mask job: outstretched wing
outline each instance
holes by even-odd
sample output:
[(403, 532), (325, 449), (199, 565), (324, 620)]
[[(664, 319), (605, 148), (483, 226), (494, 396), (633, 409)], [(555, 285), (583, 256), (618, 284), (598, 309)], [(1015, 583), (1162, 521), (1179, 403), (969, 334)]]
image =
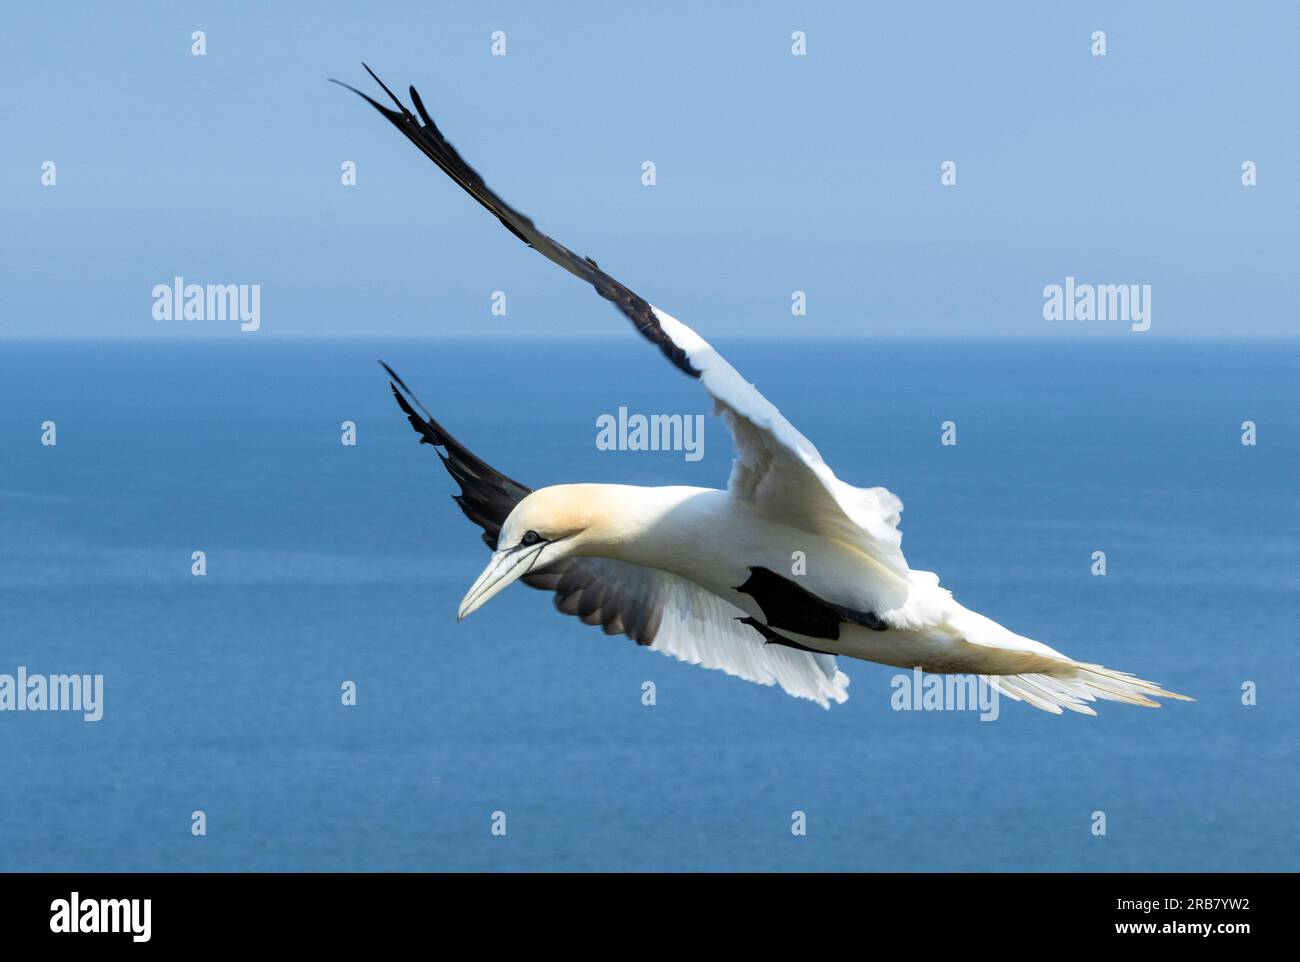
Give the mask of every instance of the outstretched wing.
[(525, 577), (532, 586), (556, 591), (556, 608), (591, 625), (600, 625), (607, 634), (626, 634), (642, 645), (675, 658), (764, 685), (776, 684), (789, 694), (816, 702), (824, 707), (847, 700), (848, 677), (837, 669), (835, 656), (768, 642), (757, 630), (745, 623), (746, 612), (688, 580), (667, 572), (610, 559), (573, 558)]
[(392, 110), (346, 84), (340, 84), (364, 98), (461, 187), (500, 220), (510, 232), (555, 263), (592, 285), (601, 296), (611, 301), (683, 372), (700, 379), (732, 431), (737, 452), (729, 485), (731, 494), (761, 515), (809, 531), (828, 535), (862, 550), (901, 585), (906, 583), (909, 569), (902, 553), (898, 523), (903, 504), (884, 487), (857, 488), (837, 479), (813, 445), (765, 397), (689, 327), (656, 308), (601, 270), (593, 259), (578, 256), (540, 231), (529, 218), (507, 205), (460, 156), (430, 118), (414, 86), (409, 88), (419, 119), (366, 67), (397, 107)]
[(380, 361), (390, 378), (390, 388), (398, 404), (420, 437), (420, 443), (433, 445), (447, 471), (460, 486), (462, 493), (452, 496), (468, 519), (483, 529), (482, 539), (490, 549), (496, 550), (500, 529), (516, 504), (530, 493), (531, 489), (493, 469), (461, 444), (433, 418), (391, 367)]
[(510, 232), (554, 262), (592, 285), (600, 295), (615, 304), (632, 322), (640, 333), (658, 346), (675, 365), (690, 376), (698, 376), (687, 362), (681, 349), (661, 331), (657, 316), (647, 302), (601, 270), (593, 259), (577, 255), (538, 230), (530, 219), (512, 208), (486, 186), (481, 177), (466, 163), (433, 123), (414, 87), (409, 88), (411, 97), (423, 123), (417, 120), (367, 65), (366, 70), (395, 103), (397, 111), (386, 107), (359, 90), (339, 81), (332, 81), (359, 95), (383, 115), (460, 186), (500, 220)]
[[(829, 707), (829, 701), (845, 702), (848, 678), (837, 670), (834, 656), (768, 643), (759, 631), (738, 620), (746, 615), (741, 609), (686, 580), (666, 572), (612, 560), (592, 558), (569, 558), (524, 576), (521, 580), (535, 588), (554, 592), (556, 608), (591, 625), (600, 625), (607, 634), (624, 634), (641, 645), (685, 661), (765, 685), (777, 684), (788, 693)], [(516, 504), (532, 490), (496, 470), (461, 444), (429, 413), (389, 365), (381, 363), (389, 375), (392, 394), (423, 442), (434, 446), (446, 470), (462, 488), (455, 501), (469, 519), (482, 529), (484, 543), (495, 550), (500, 529)]]

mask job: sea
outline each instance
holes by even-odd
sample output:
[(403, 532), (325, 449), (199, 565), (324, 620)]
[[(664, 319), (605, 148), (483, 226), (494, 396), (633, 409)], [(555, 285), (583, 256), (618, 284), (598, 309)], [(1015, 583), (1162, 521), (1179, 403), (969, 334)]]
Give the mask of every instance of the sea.
[(460, 624), (456, 604), (487, 559), (487, 548), (450, 498), (456, 487), (395, 406), (378, 359), (387, 360), (450, 431), (492, 466), (532, 487), (569, 481), (725, 486), (732, 456), (726, 427), (709, 417), (700, 460), (679, 451), (602, 450), (596, 441), (602, 414), (710, 414), (709, 398), (633, 334), (610, 340), (294, 340), (239, 334), (222, 339), (0, 341), (0, 673), (102, 675), (102, 718), (69, 711), (0, 710), (0, 870), (1135, 871), (1296, 870), (1300, 758), (1300, 340), (1162, 338), (719, 341), (717, 347), (811, 439), (843, 480), (888, 487), (903, 499), (903, 548), (911, 566), (936, 571), (961, 603), (1080, 659), (1135, 673), (1197, 699), (1151, 709), (1101, 702), (1098, 717), (1054, 716), (1002, 698), (996, 720), (974, 711), (896, 711), (896, 669), (844, 659), (851, 699), (829, 709), (654, 653), (555, 612), (549, 596), (517, 584)]

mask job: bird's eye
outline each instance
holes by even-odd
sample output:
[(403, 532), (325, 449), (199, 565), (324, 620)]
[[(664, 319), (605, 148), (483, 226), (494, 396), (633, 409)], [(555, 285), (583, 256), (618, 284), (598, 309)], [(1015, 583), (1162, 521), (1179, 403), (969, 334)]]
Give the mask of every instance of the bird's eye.
[(536, 544), (542, 540), (541, 536), (534, 530), (528, 530), (522, 538), (520, 543), (525, 546), (530, 546)]

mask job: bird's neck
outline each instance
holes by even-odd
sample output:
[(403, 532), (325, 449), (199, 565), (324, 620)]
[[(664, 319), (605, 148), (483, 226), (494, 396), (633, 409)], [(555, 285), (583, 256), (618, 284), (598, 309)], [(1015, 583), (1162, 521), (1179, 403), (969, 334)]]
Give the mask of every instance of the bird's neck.
[(726, 507), (727, 493), (713, 489), (675, 486), (669, 487), (645, 487), (622, 485), (591, 484), (574, 486), (583, 490), (576, 492), (590, 512), (592, 521), (573, 553), (583, 556), (603, 557), (672, 571), (697, 550), (702, 539), (707, 539), (711, 524)]

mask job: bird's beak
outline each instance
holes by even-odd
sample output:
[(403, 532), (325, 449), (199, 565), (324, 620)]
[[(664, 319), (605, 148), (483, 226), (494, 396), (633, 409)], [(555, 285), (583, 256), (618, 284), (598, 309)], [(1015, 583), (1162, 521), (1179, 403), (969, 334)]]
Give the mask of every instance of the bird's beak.
[(517, 546), (496, 551), (487, 566), (469, 589), (460, 603), (457, 614), (457, 621), (462, 620), (532, 568), (547, 543), (542, 543), (535, 546)]

